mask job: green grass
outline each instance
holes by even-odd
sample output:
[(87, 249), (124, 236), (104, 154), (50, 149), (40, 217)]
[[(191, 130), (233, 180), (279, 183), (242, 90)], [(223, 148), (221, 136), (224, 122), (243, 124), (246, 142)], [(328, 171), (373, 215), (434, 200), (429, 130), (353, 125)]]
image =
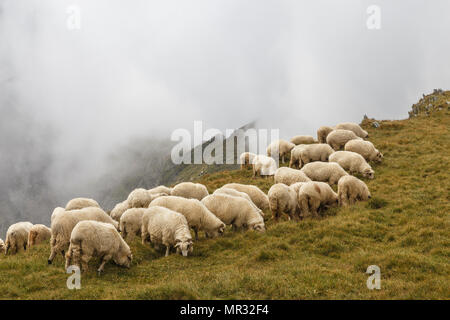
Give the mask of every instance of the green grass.
[[(318, 219), (306, 219), (298, 223), (286, 221), (275, 224), (269, 218), (266, 233), (227, 231), (223, 237), (207, 241), (203, 236), (194, 245), (193, 255), (187, 258), (176, 255), (166, 257), (136, 240), (130, 243), (135, 258), (131, 269), (122, 269), (110, 263), (101, 277), (95, 271), (98, 261), (92, 261), (90, 271), (82, 276), (81, 290), (67, 290), (62, 257), (58, 256), (52, 266), (47, 265), (49, 244), (43, 244), (26, 253), (0, 257), (0, 297), (5, 299), (450, 299), (450, 173), (450, 119), (448, 109), (443, 109), (428, 116), (423, 115), (400, 121), (380, 121), (380, 128), (367, 127), (371, 140), (384, 154), (384, 163), (374, 166), (376, 174), (375, 179), (366, 181), (373, 195), (371, 201), (329, 211), (326, 216)], [(267, 193), (273, 179), (253, 178), (250, 170), (235, 170), (203, 175), (198, 181), (207, 185), (210, 192), (228, 182), (253, 183)], [(370, 290), (365, 286), (368, 276), (365, 272), (369, 265), (378, 265), (381, 269), (381, 290)]]

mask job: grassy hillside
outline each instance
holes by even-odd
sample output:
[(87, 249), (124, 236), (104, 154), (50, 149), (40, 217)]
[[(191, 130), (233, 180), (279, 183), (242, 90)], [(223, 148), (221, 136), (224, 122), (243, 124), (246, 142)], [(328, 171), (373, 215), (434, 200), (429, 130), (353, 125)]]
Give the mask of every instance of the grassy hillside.
[[(384, 163), (374, 166), (376, 178), (367, 182), (373, 197), (370, 201), (347, 208), (338, 208), (328, 211), (325, 217), (318, 219), (306, 219), (298, 223), (287, 221), (274, 224), (270, 219), (267, 223), (267, 232), (263, 234), (253, 232), (239, 233), (227, 232), (222, 238), (211, 240), (202, 239), (195, 243), (193, 256), (186, 258), (176, 255), (166, 257), (136, 240), (131, 245), (135, 258), (132, 268), (127, 270), (108, 263), (103, 275), (98, 277), (95, 271), (97, 262), (92, 262), (90, 271), (82, 277), (82, 289), (70, 291), (66, 287), (67, 275), (64, 271), (62, 259), (59, 255), (52, 266), (47, 265), (49, 246), (44, 244), (27, 253), (21, 253), (15, 256), (0, 256), (0, 297), (18, 299), (228, 299), (395, 299), (450, 299), (450, 117), (449, 106), (445, 106), (430, 113), (419, 113), (408, 120), (394, 121), (379, 121), (380, 128), (372, 127), (370, 119), (365, 122), (371, 141), (385, 154)], [(273, 180), (261, 178), (253, 179), (250, 170), (244, 171), (235, 170), (203, 175), (198, 181), (205, 184), (212, 191), (228, 182), (253, 183), (267, 192)], [(381, 269), (381, 290), (368, 290), (366, 286), (367, 275), (365, 271), (369, 265), (378, 265)]]

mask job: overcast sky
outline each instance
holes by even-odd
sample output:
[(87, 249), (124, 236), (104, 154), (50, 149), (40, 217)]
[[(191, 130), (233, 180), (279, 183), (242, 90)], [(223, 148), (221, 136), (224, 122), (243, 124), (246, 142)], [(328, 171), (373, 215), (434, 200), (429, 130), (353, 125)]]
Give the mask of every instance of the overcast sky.
[[(205, 128), (235, 128), (255, 119), (259, 119), (259, 125), (281, 129), (281, 136), (287, 138), (295, 134), (314, 134), (319, 125), (332, 125), (344, 121), (360, 122), (364, 114), (379, 119), (404, 119), (412, 104), (434, 88), (450, 89), (450, 17), (450, 1), (398, 0), (375, 1), (353, 0), (316, 0), (312, 1), (286, 0), (126, 0), (0, 0), (0, 104), (3, 120), (1, 154), (9, 154), (10, 148), (22, 148), (15, 138), (28, 132), (30, 141), (40, 136), (38, 146), (52, 153), (51, 171), (56, 179), (75, 179), (71, 165), (80, 162), (75, 175), (94, 174), (102, 164), (101, 159), (120, 144), (129, 143), (136, 136), (154, 136), (169, 138), (173, 128), (193, 128), (193, 120), (203, 120)], [(369, 30), (366, 26), (368, 5), (377, 4), (381, 10), (381, 30)], [(80, 29), (67, 28), (74, 17), (71, 4), (80, 9)], [(45, 139), (44, 131), (51, 131), (55, 137), (52, 141)], [(30, 157), (28, 165), (32, 167), (34, 158)], [(26, 118), (26, 125), (18, 120)]]

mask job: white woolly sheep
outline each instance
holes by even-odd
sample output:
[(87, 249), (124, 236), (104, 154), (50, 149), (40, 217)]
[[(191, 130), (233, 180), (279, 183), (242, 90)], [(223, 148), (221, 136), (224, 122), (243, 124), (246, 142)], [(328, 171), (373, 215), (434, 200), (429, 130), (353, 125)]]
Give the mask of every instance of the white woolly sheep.
[(193, 251), (193, 244), (187, 220), (182, 214), (166, 208), (158, 206), (151, 206), (144, 214), (142, 220), (142, 228), (141, 232), (142, 242), (144, 245), (148, 240), (154, 245), (156, 250), (159, 250), (161, 244), (166, 247), (166, 251), (165, 256), (168, 256), (172, 246), (176, 248), (177, 252), (183, 254), (181, 255), (186, 256)]
[(28, 247), (42, 243), (47, 240), (50, 239), (51, 235), (51, 229), (46, 226), (42, 224), (37, 224), (33, 225), (29, 232), (28, 239)]
[(264, 233), (265, 229), (263, 218), (250, 202), (247, 200), (239, 197), (235, 197), (223, 194), (216, 194), (214, 195), (210, 195), (204, 198), (202, 202), (211, 212), (227, 225), (232, 225), (235, 230), (240, 228), (256, 230)]
[(299, 182), (303, 182), (312, 181), (309, 177), (305, 175), (305, 173), (300, 170), (290, 168), (286, 167), (282, 167), (276, 170), (274, 177), (274, 182), (277, 183), (283, 183), (289, 186), (292, 184)]
[(345, 151), (350, 151), (358, 153), (362, 156), (363, 156), (366, 161), (370, 161), (381, 162), (383, 158), (383, 157), (382, 153), (378, 151), (375, 147), (370, 141), (358, 140), (351, 140), (346, 143), (344, 147)]
[(264, 155), (258, 155), (253, 158), (252, 166), (253, 168), (253, 177), (260, 176), (264, 176), (266, 177), (274, 175), (275, 171), (276, 171), (277, 167), (276, 161), (272, 158)]
[(337, 184), (337, 183), (342, 176), (349, 175), (338, 163), (332, 162), (312, 162), (305, 165), (301, 170), (304, 173), (312, 180), (315, 181), (327, 182), (331, 185)]
[(278, 153), (279, 156), (283, 164), (285, 161), (285, 157), (290, 154), (291, 151), (295, 146), (296, 145), (288, 141), (281, 139), (271, 143), (267, 148), (266, 153), (267, 151), (267, 156), (271, 157)]
[(198, 183), (186, 182), (182, 182), (173, 187), (170, 195), (172, 196), (176, 196), (183, 197), (189, 199), (194, 199), (201, 200), (209, 194), (209, 193), (206, 187), (202, 184)]
[(111, 211), (110, 214), (111, 218), (118, 222), (120, 221), (121, 216), (124, 212), (130, 208), (131, 208), (127, 200), (124, 200), (124, 201), (117, 204), (115, 206)]
[(303, 218), (309, 215), (314, 217), (317, 216), (320, 209), (330, 206), (336, 206), (338, 203), (338, 196), (328, 184), (321, 182), (311, 181), (302, 186), (299, 191), (298, 196), (298, 204), (300, 209), (300, 213)]
[(307, 183), (308, 182), (296, 182), (298, 183), (291, 184), (289, 187), (295, 191), (298, 196), (298, 194), (300, 189), (303, 185)]
[(172, 196), (158, 198), (149, 206), (161, 206), (180, 213), (186, 217), (189, 227), (193, 229), (195, 233), (195, 239), (198, 240), (198, 231), (204, 231), (207, 238), (214, 238), (222, 234), (225, 229), (225, 224), (211, 212), (207, 208), (203, 203), (196, 199), (187, 199), (182, 197)]
[(65, 212), (65, 209), (61, 207), (56, 207), (53, 211), (51, 217), (51, 222), (53, 222), (53, 221), (58, 214)]
[(144, 213), (147, 208), (130, 208), (125, 211), (120, 218), (120, 231), (124, 239), (131, 235), (132, 236), (141, 236), (142, 217)]
[(256, 156), (256, 154), (249, 152), (245, 152), (240, 155), (240, 168), (243, 169), (248, 166), (251, 166), (253, 163), (253, 161)]
[(167, 187), (163, 185), (159, 185), (161, 186), (155, 187), (153, 188), (148, 190), (148, 192), (156, 194), (158, 194), (158, 193), (170, 195), (172, 188)]
[(101, 259), (101, 263), (97, 271), (99, 274), (104, 271), (105, 264), (112, 259), (117, 265), (129, 268), (133, 259), (130, 248), (122, 238), (116, 229), (111, 224), (95, 221), (81, 221), (74, 227), (70, 237), (70, 245), (66, 257), (66, 261), (65, 265), (66, 269), (72, 265), (76, 265), (80, 267), (83, 272), (88, 271), (88, 263), (93, 256), (97, 256)]
[(337, 151), (330, 156), (329, 161), (338, 163), (342, 168), (352, 174), (357, 173), (361, 173), (365, 178), (374, 179), (374, 172), (371, 167), (361, 155), (357, 153), (349, 151)]
[(278, 220), (282, 213), (287, 213), (292, 220), (297, 219), (297, 194), (295, 190), (285, 184), (281, 183), (276, 183), (270, 188), (268, 193), (270, 208), (275, 221), (279, 221)]
[(76, 224), (81, 221), (88, 220), (93, 220), (108, 223), (112, 225), (118, 230), (118, 222), (114, 220), (105, 212), (101, 208), (93, 207), (89, 207), (78, 210), (65, 211), (55, 216), (51, 224), (51, 231), (52, 233), (50, 241), (51, 247), (51, 252), (48, 261), (50, 265), (58, 252), (64, 256), (64, 251), (69, 246), (71, 233)]
[(362, 129), (358, 124), (349, 122), (345, 122), (347, 123), (341, 123), (335, 126), (335, 129), (340, 129), (349, 130), (355, 133), (358, 137), (363, 138), (368, 138), (368, 132)]
[(78, 210), (87, 207), (100, 207), (100, 206), (97, 201), (94, 200), (89, 198), (75, 198), (71, 200), (66, 204), (65, 210)]
[(311, 144), (316, 143), (315, 139), (311, 136), (307, 135), (298, 135), (291, 138), (290, 142), (296, 145), (305, 144)]
[(315, 161), (320, 161), (327, 162), (330, 155), (335, 151), (328, 144), (324, 143), (319, 144), (301, 145), (294, 148), (291, 152), (291, 157), (289, 167), (294, 168), (301, 168), (305, 164)]
[(339, 180), (338, 185), (338, 192), (339, 204), (343, 206), (355, 204), (354, 203), (358, 200), (362, 201), (366, 201), (371, 198), (371, 194), (367, 186), (364, 182), (357, 178), (353, 176), (344, 176)]
[(226, 184), (221, 188), (229, 188), (242, 192), (246, 193), (251, 199), (254, 204), (261, 210), (265, 210), (269, 208), (269, 201), (267, 195), (260, 189), (256, 186), (252, 185), (248, 185), (236, 183), (228, 183), (230, 184)]
[(235, 190), (236, 189), (221, 187), (223, 188), (216, 189), (213, 194), (224, 194), (232, 196), (240, 197), (245, 199), (249, 201), (256, 209), (260, 214), (260, 215), (264, 217), (264, 212), (255, 205), (251, 199), (246, 193)]
[(319, 143), (326, 143), (326, 139), (329, 133), (335, 129), (333, 127), (325, 126), (321, 126), (317, 131), (317, 138)]
[(33, 225), (31, 222), (19, 222), (11, 225), (8, 229), (6, 234), (5, 245), (5, 256), (9, 251), (11, 254), (15, 254), (22, 248), (26, 250), (28, 238), (29, 231), (30, 231)]
[(163, 193), (157, 193), (151, 192), (148, 190), (141, 188), (137, 188), (130, 193), (127, 199), (128, 204), (130, 208), (147, 208), (152, 201), (157, 198), (161, 196), (166, 196), (169, 194)]
[(336, 151), (340, 149), (345, 146), (345, 145), (348, 141), (356, 139), (357, 140), (362, 140), (362, 138), (358, 137), (353, 131), (341, 129), (336, 129), (338, 130), (334, 130), (328, 134), (326, 142)]

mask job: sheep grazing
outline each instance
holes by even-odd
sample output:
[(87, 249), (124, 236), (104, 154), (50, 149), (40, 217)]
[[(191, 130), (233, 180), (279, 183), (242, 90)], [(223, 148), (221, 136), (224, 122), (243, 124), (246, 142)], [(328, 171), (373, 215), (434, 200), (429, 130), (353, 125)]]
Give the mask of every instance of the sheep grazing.
[(271, 157), (277, 154), (278, 154), (283, 164), (285, 162), (285, 158), (291, 151), (295, 146), (295, 144), (285, 140), (281, 139), (271, 143), (267, 148), (266, 153), (267, 151), (267, 156)]
[(166, 193), (164, 194), (170, 195), (172, 189), (163, 185), (159, 185), (161, 186), (155, 187), (153, 188), (148, 190), (148, 192), (155, 194), (162, 193)]
[(338, 163), (332, 162), (312, 162), (305, 165), (301, 170), (304, 173), (312, 180), (315, 181), (327, 182), (331, 185), (337, 184), (339, 180), (342, 176), (349, 175)]
[(119, 222), (121, 217), (124, 212), (130, 208), (130, 206), (127, 200), (124, 201), (119, 203), (115, 205), (115, 207), (111, 210), (110, 214), (111, 218), (118, 222)]
[(197, 183), (188, 182), (184, 182), (176, 185), (172, 190), (170, 195), (172, 196), (176, 196), (183, 197), (189, 199), (194, 199), (201, 200), (208, 195), (209, 195), (209, 193), (207, 189), (203, 184)]
[(26, 250), (29, 232), (33, 226), (33, 224), (29, 222), (19, 222), (11, 225), (8, 229), (6, 234), (5, 245), (4, 243), (5, 249), (5, 256), (9, 251), (11, 254), (15, 254), (22, 248)]
[(272, 214), (277, 222), (282, 213), (287, 213), (292, 220), (297, 219), (297, 194), (295, 190), (285, 184), (281, 183), (273, 184), (268, 193), (270, 207)]
[(370, 141), (358, 140), (351, 140), (346, 143), (344, 147), (345, 151), (350, 151), (355, 152), (359, 154), (364, 157), (365, 160), (368, 161), (381, 162), (383, 158), (383, 157), (382, 153), (378, 151), (375, 147)]
[(344, 176), (339, 180), (338, 185), (338, 197), (340, 206), (352, 205), (358, 200), (362, 201), (366, 201), (371, 198), (371, 194), (367, 186), (364, 182), (357, 178), (353, 176)]
[(310, 215), (314, 217), (318, 216), (318, 211), (329, 206), (334, 206), (338, 205), (338, 196), (328, 184), (321, 182), (312, 181), (307, 183), (300, 188), (298, 195), (298, 205), (300, 209), (300, 213), (303, 218)]
[(166, 196), (169, 194), (163, 193), (159, 193), (151, 192), (148, 190), (141, 188), (137, 188), (130, 193), (127, 199), (128, 204), (130, 209), (131, 208), (147, 208), (152, 201), (157, 198), (161, 196)]
[(100, 207), (100, 206), (97, 201), (94, 200), (89, 198), (77, 198), (70, 200), (66, 205), (65, 210), (77, 210), (88, 207)]
[(326, 141), (335, 151), (340, 150), (348, 141), (356, 139), (357, 140), (362, 140), (361, 138), (357, 136), (354, 132), (349, 130), (337, 129), (338, 130), (334, 130), (328, 134)]
[(162, 243), (166, 248), (165, 256), (168, 257), (171, 247), (176, 247), (177, 253), (181, 253), (184, 257), (193, 251), (193, 244), (187, 220), (182, 214), (166, 208), (158, 206), (153, 206), (146, 210), (142, 219), (142, 228), (141, 232), (142, 242), (144, 245), (149, 240), (155, 247), (158, 251)]
[(257, 210), (251, 204), (248, 200), (223, 194), (216, 194), (214, 195), (210, 195), (204, 198), (202, 202), (211, 212), (227, 225), (232, 225), (235, 230), (240, 228), (256, 230), (256, 231), (265, 232), (264, 220)]
[(272, 158), (264, 155), (257, 155), (257, 156), (253, 158), (252, 166), (253, 168), (253, 177), (260, 176), (264, 176), (266, 177), (274, 175), (275, 171), (276, 171), (277, 167), (276, 161)]
[(53, 222), (54, 218), (55, 220), (55, 217), (61, 213), (65, 212), (65, 209), (61, 207), (58, 207), (54, 209), (51, 216), (51, 222)]
[(296, 145), (305, 144), (311, 144), (316, 143), (315, 139), (311, 136), (307, 135), (298, 135), (291, 138), (290, 142)]
[(213, 194), (224, 194), (232, 196), (239, 197), (243, 198), (249, 201), (256, 209), (260, 214), (263, 218), (264, 216), (264, 212), (255, 205), (251, 199), (246, 193), (235, 190), (236, 189), (222, 187), (216, 190), (215, 190)]
[(371, 167), (361, 155), (357, 153), (349, 151), (337, 151), (331, 155), (329, 161), (338, 163), (341, 167), (351, 173), (351, 174), (358, 173), (362, 174), (365, 178), (374, 179), (374, 172)]
[(362, 129), (358, 124), (354, 123), (346, 122), (348, 123), (341, 123), (335, 126), (335, 129), (341, 129), (353, 131), (358, 137), (363, 138), (368, 138), (368, 132)]
[(97, 256), (101, 259), (101, 263), (97, 271), (99, 274), (104, 271), (105, 264), (112, 259), (117, 265), (129, 268), (132, 261), (132, 256), (130, 248), (122, 238), (116, 229), (111, 224), (95, 221), (80, 221), (72, 230), (70, 238), (70, 245), (66, 257), (66, 261), (65, 265), (66, 269), (72, 265), (76, 265), (80, 267), (83, 272), (88, 271), (88, 263), (93, 256)]
[(141, 236), (142, 217), (144, 213), (147, 208), (130, 208), (124, 212), (120, 218), (120, 231), (124, 239), (131, 235), (132, 236)]
[(240, 155), (240, 168), (243, 169), (246, 167), (251, 166), (253, 163), (253, 161), (256, 156), (256, 154), (249, 152), (245, 152)]
[(37, 224), (33, 225), (29, 232), (28, 239), (28, 247), (42, 243), (47, 240), (50, 239), (51, 235), (51, 229), (46, 226), (42, 224)]
[(180, 213), (184, 215), (188, 223), (189, 227), (193, 229), (195, 233), (195, 239), (198, 240), (198, 231), (204, 231), (207, 238), (214, 238), (220, 235), (222, 235), (225, 229), (225, 224), (211, 212), (207, 208), (203, 203), (196, 199), (187, 199), (182, 197), (172, 196), (162, 197), (157, 199), (151, 203), (150, 207), (155, 206), (161, 206)]
[(50, 241), (51, 247), (51, 252), (48, 260), (48, 264), (51, 264), (57, 253), (61, 253), (64, 258), (64, 250), (70, 245), (70, 236), (73, 229), (78, 222), (86, 220), (93, 220), (108, 223), (112, 225), (118, 230), (118, 222), (114, 220), (100, 208), (94, 207), (88, 207), (78, 210), (65, 211), (55, 216), (51, 224), (51, 231), (52, 233)]
[(277, 183), (281, 183), (285, 184), (289, 186), (292, 184), (299, 182), (303, 182), (312, 181), (309, 177), (305, 175), (305, 173), (299, 170), (286, 167), (282, 167), (276, 170), (274, 177), (274, 182)]
[(256, 186), (252, 185), (248, 185), (236, 183), (230, 183), (225, 185), (221, 188), (229, 188), (245, 193), (250, 197), (252, 201), (259, 209), (264, 210), (268, 209), (269, 207), (269, 201), (267, 195), (260, 189)]
[(315, 161), (320, 161), (327, 162), (330, 155), (335, 151), (328, 144), (324, 143), (319, 143), (321, 144), (302, 145), (295, 147), (291, 152), (291, 157), (289, 167), (294, 168), (301, 168), (305, 164)]
[(326, 143), (326, 139), (329, 133), (334, 130), (334, 128), (327, 126), (321, 126), (317, 131), (317, 138), (319, 143)]

